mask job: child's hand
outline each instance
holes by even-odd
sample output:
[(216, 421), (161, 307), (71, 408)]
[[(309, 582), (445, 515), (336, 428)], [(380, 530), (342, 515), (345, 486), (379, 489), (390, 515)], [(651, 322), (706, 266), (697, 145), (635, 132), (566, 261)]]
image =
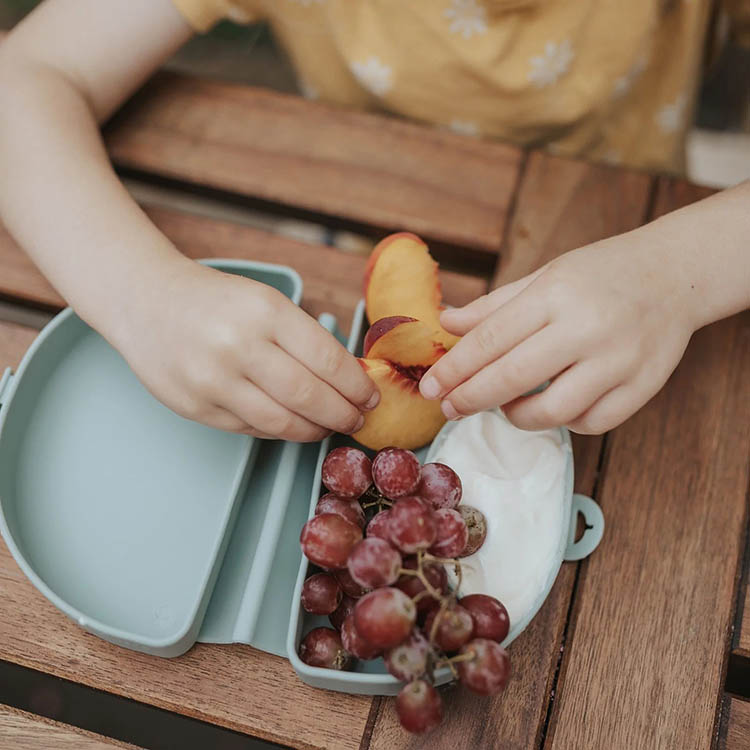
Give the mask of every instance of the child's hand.
[[(425, 398), (443, 397), (443, 411), (449, 419), (501, 405), (508, 418), (521, 429), (537, 430), (565, 424), (580, 433), (601, 433), (618, 425), (636, 411), (660, 389), (681, 358), (695, 325), (691, 308), (690, 284), (679, 263), (671, 262), (652, 235), (636, 231), (564, 254), (530, 276), (498, 289), (463, 308), (444, 312), (440, 320), (446, 329), (464, 338), (425, 374), (420, 387)], [(548, 389), (535, 395), (523, 395), (551, 379)]]
[(140, 289), (132, 307), (132, 317), (111, 337), (141, 380), (155, 396), (179, 414), (220, 429), (295, 441), (319, 440), (332, 430), (352, 433), (362, 422), (361, 410), (374, 408), (380, 395), (353, 356), (320, 325), (275, 289), (239, 276), (227, 274), (191, 262), (181, 264), (151, 292)]

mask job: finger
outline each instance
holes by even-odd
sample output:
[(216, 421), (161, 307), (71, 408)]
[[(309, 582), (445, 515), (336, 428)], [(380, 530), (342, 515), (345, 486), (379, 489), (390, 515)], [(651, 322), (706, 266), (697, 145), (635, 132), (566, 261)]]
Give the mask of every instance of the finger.
[(503, 356), (487, 365), (469, 379), (448, 394), (442, 404), (443, 413), (450, 419), (468, 415), (512, 401), (554, 377), (574, 363), (577, 353), (554, 326), (547, 326), (520, 343)]
[(451, 391), (490, 363), (506, 354), (513, 348), (545, 326), (548, 321), (547, 309), (541, 296), (523, 292), (497, 310), (469, 332), (427, 372), (420, 382), (420, 391), (426, 399), (435, 399)]
[(544, 267), (523, 278), (511, 283), (502, 286), (462, 307), (443, 311), (440, 318), (441, 325), (449, 332), (459, 336), (463, 336), (493, 312), (501, 307), (515, 297), (539, 276), (544, 269)]
[(600, 434), (618, 426), (650, 401), (662, 388), (672, 371), (671, 367), (664, 367), (656, 379), (649, 364), (641, 370), (636, 377), (606, 393), (585, 412), (569, 423), (568, 427), (575, 432), (583, 434)]
[(254, 384), (246, 380), (238, 380), (226, 392), (223, 407), (249, 426), (250, 434), (267, 438), (288, 440), (294, 442), (311, 442), (320, 440), (328, 435), (329, 431), (292, 412), (288, 409), (275, 401)]
[[(349, 434), (358, 430), (365, 420), (360, 411), (338, 392), (277, 346), (266, 344), (257, 346), (248, 360), (243, 374), (276, 402), (311, 422), (327, 429)], [(355, 364), (358, 370), (362, 371), (359, 365)]]
[(576, 364), (558, 375), (548, 387), (541, 393), (521, 397), (503, 406), (503, 411), (508, 419), (517, 427), (524, 430), (542, 430), (569, 424), (595, 404), (601, 397), (622, 382), (622, 372), (609, 361), (591, 360)]
[(212, 428), (228, 432), (244, 433), (249, 429), (249, 425), (234, 414), (218, 405), (213, 405), (204, 413), (200, 413), (195, 416), (194, 420)]
[(287, 319), (277, 327), (276, 341), (280, 347), (321, 380), (327, 383), (353, 405), (364, 410), (371, 410), (378, 404), (380, 395), (374, 383), (366, 374), (353, 355), (324, 328), (299, 308), (290, 306), (283, 313)]
[(240, 419), (229, 411), (217, 405), (213, 406), (213, 414), (211, 420), (212, 424), (206, 423), (215, 428), (228, 432), (243, 434), (262, 439), (274, 439), (273, 436), (255, 428)]

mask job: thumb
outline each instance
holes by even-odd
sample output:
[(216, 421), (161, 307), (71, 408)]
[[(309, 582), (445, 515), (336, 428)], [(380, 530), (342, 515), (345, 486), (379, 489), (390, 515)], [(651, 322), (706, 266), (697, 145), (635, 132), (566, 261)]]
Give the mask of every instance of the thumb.
[(504, 285), (462, 307), (443, 311), (440, 317), (440, 323), (448, 332), (459, 336), (463, 336), (495, 311), (515, 297), (534, 281), (544, 270), (545, 270), (546, 265), (541, 268), (517, 281)]

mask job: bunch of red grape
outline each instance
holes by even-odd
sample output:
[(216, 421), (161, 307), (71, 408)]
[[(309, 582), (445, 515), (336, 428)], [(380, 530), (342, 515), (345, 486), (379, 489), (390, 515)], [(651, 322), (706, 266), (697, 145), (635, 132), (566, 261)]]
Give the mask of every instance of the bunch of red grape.
[[(312, 666), (343, 670), (350, 669), (356, 659), (367, 660), (382, 657), (390, 674), (406, 683), (395, 702), (401, 724), (411, 732), (426, 732), (440, 723), (443, 715), (442, 699), (433, 684), (434, 670), (447, 665), (462, 684), (480, 695), (492, 695), (504, 689), (510, 674), (510, 660), (501, 644), (510, 630), (507, 610), (499, 600), (481, 593), (458, 598), (461, 576), (460, 558), (477, 552), (486, 538), (486, 521), (480, 510), (460, 504), (463, 486), (455, 472), (443, 463), (421, 465), (413, 452), (394, 448), (381, 449), (372, 461), (359, 449), (344, 446), (330, 451), (322, 466), (322, 480), (328, 492), (320, 498), (314, 516), (303, 527), (300, 539), (304, 555), (321, 570), (307, 578), (302, 589), (302, 605), (309, 614), (327, 615), (333, 628), (319, 627), (310, 631), (300, 643), (300, 659)], [(445, 565), (454, 565), (459, 583), (455, 590), (450, 590)]]

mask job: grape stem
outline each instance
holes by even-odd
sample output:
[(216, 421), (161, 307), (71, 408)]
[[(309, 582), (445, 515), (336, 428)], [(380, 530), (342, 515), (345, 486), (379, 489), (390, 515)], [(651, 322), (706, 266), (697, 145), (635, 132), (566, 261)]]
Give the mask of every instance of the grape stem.
[(459, 654), (453, 657), (447, 657), (444, 659), (438, 660), (435, 665), (438, 668), (448, 665), (449, 666), (455, 665), (456, 663), (470, 661), (474, 660), (476, 657), (475, 651), (471, 650), (463, 654)]
[(421, 569), (412, 569), (400, 568), (399, 573), (401, 575), (409, 575), (417, 577), (424, 586), (426, 591), (420, 592), (420, 596), (422, 594), (428, 593), (435, 599), (442, 601), (442, 594), (430, 584), (429, 580), (426, 577)]
[(438, 557), (433, 555), (429, 553), (423, 553), (423, 558), (425, 561), (438, 563), (443, 564), (453, 564), (460, 567), (461, 563), (455, 558), (448, 558)]
[(363, 511), (375, 506), (378, 506), (379, 511), (382, 511), (384, 505), (392, 507), (393, 503), (383, 498), (379, 499), (376, 499), (370, 502), (362, 503)]

